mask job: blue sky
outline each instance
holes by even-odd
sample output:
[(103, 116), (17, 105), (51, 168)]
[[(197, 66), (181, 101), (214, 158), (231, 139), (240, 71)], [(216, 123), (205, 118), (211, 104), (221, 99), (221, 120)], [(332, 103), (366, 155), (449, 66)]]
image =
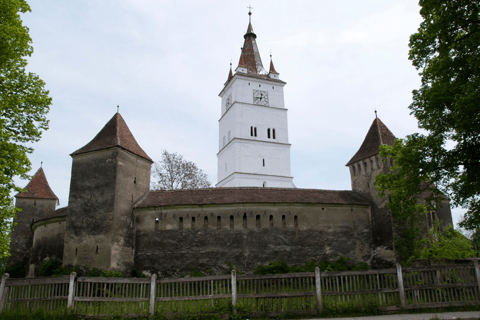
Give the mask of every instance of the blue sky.
[[(123, 0), (82, 1), (31, 0), (32, 12), (21, 16), (33, 40), (34, 53), (29, 60), (29, 71), (37, 73), (45, 82), (54, 101), (49, 115), (50, 128), (34, 146), (32, 174), (39, 168), (41, 160), (50, 185), (63, 206), (68, 204), (71, 164), (70, 154), (90, 141), (116, 111), (117, 105), (137, 141), (152, 159), (159, 161), (162, 149), (181, 154), (199, 165), (208, 175), (214, 185), (217, 181), (218, 123), (221, 107), (219, 94), (227, 77), (230, 61), (236, 67), (244, 34), (248, 24), (247, 6), (253, 6), (252, 23), (264, 65), (268, 66), (270, 50), (281, 79), (287, 82), (285, 89), (285, 102), (288, 109), (289, 137), (291, 145), (291, 169), (296, 187), (305, 188), (351, 190), (349, 171), (345, 165), (359, 148), (374, 118), (375, 108), (379, 117), (398, 138), (419, 131), (415, 118), (409, 115), (408, 107), (412, 99), (411, 91), (420, 86), (420, 77), (408, 58), (408, 37), (416, 31), (421, 21), (417, 0), (386, 0), (302, 1), (296, 4), (280, 0), (224, 1), (216, 0), (194, 1)], [(458, 222), (465, 210), (453, 209), (454, 221)]]

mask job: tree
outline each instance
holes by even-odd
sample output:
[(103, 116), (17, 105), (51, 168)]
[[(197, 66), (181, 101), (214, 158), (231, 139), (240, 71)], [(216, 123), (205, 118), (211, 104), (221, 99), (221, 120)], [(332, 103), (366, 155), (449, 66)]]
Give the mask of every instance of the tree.
[(162, 158), (160, 162), (155, 162), (152, 168), (152, 177), (154, 181), (151, 186), (155, 190), (193, 189), (203, 188), (207, 188), (211, 187), (211, 184), (203, 170), (199, 169), (196, 164), (190, 161), (184, 160), (182, 156), (175, 153), (170, 153), (163, 149), (162, 154)]
[(31, 11), (29, 5), (23, 0), (0, 0), (0, 136), (0, 259), (8, 255), (9, 237), (13, 216), (18, 210), (14, 205), (12, 194), (23, 190), (14, 183), (14, 177), (20, 177), (24, 179), (31, 178), (27, 173), (31, 170), (31, 164), (27, 155), (33, 152), (33, 148), (27, 144), (40, 140), (43, 131), (48, 129), (48, 121), (46, 115), (52, 102), (48, 91), (44, 89), (45, 84), (37, 75), (26, 71), (27, 59), (33, 52), (32, 41), (29, 35), (29, 29), (21, 23), (20, 14)]
[[(480, 4), (478, 0), (420, 0), (420, 13), (424, 20), (416, 33), (411, 36), (409, 58), (420, 73), (422, 80), (420, 88), (413, 91), (413, 101), (409, 108), (418, 121), (420, 128), (426, 130), (426, 134), (417, 133), (395, 141), (394, 146), (381, 146), (382, 157), (394, 157), (395, 165), (388, 174), (381, 174), (377, 177), (376, 184), (380, 194), (389, 196), (389, 206), (394, 216), (410, 212), (414, 215), (427, 211), (434, 211), (444, 196), (448, 196), (453, 205), (469, 209), (461, 225), (469, 230), (477, 230), (480, 225), (480, 49)], [(426, 195), (424, 203), (418, 204), (420, 195)]]

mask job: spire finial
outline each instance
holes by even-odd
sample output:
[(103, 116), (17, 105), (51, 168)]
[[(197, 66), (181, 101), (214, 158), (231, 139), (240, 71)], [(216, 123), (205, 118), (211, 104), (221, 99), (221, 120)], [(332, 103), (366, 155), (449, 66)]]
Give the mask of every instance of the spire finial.
[(251, 9), (253, 9), (253, 6), (252, 8), (250, 4), (247, 8), (249, 9), (248, 16), (249, 14), (249, 21), (251, 24), (251, 16), (252, 14)]
[(43, 160), (41, 163), (41, 168), (43, 168)]
[(377, 110), (375, 108), (375, 116), (377, 119)]

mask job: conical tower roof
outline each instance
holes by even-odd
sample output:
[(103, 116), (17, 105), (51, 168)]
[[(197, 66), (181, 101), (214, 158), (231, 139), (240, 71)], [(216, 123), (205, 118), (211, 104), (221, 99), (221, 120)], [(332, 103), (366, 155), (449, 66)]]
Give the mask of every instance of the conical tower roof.
[[(250, 20), (249, 23), (246, 34), (244, 36), (245, 41), (242, 50), (241, 58), (243, 57), (245, 63), (247, 68), (247, 73), (261, 74), (265, 74), (267, 73), (264, 68), (261, 60), (258, 48), (256, 42), (256, 35), (253, 31), (252, 25)], [(249, 16), (251, 17), (251, 12), (249, 12)]]
[(22, 192), (15, 195), (16, 198), (27, 198), (44, 199), (48, 199), (59, 200), (50, 187), (47, 180), (44, 172), (42, 168), (39, 168), (31, 180), (25, 188), (27, 190), (24, 192)]
[(101, 150), (113, 147), (119, 147), (131, 152), (152, 162), (151, 158), (148, 156), (138, 144), (128, 127), (122, 116), (117, 112), (107, 123), (99, 133), (86, 145), (71, 154), (72, 156), (93, 151)]
[(394, 144), (395, 137), (393, 134), (379, 118), (375, 118), (361, 146), (357, 152), (346, 165), (347, 166), (353, 163), (371, 156), (378, 154), (380, 146), (384, 144), (390, 145)]

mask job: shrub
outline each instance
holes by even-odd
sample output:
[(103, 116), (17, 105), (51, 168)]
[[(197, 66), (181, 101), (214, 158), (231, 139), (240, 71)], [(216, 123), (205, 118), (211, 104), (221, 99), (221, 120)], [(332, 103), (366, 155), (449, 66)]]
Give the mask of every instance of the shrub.
[(289, 266), (285, 260), (275, 261), (270, 263), (266, 266), (264, 265), (260, 265), (253, 269), (253, 273), (257, 275), (278, 274), (286, 273), (307, 272), (314, 272), (316, 267), (319, 267), (320, 271), (338, 271), (361, 270), (368, 270), (369, 268), (368, 264), (364, 263), (355, 264), (350, 262), (350, 258), (341, 257), (334, 262), (331, 262), (327, 260), (319, 261), (318, 262), (314, 260), (308, 261), (302, 266)]

